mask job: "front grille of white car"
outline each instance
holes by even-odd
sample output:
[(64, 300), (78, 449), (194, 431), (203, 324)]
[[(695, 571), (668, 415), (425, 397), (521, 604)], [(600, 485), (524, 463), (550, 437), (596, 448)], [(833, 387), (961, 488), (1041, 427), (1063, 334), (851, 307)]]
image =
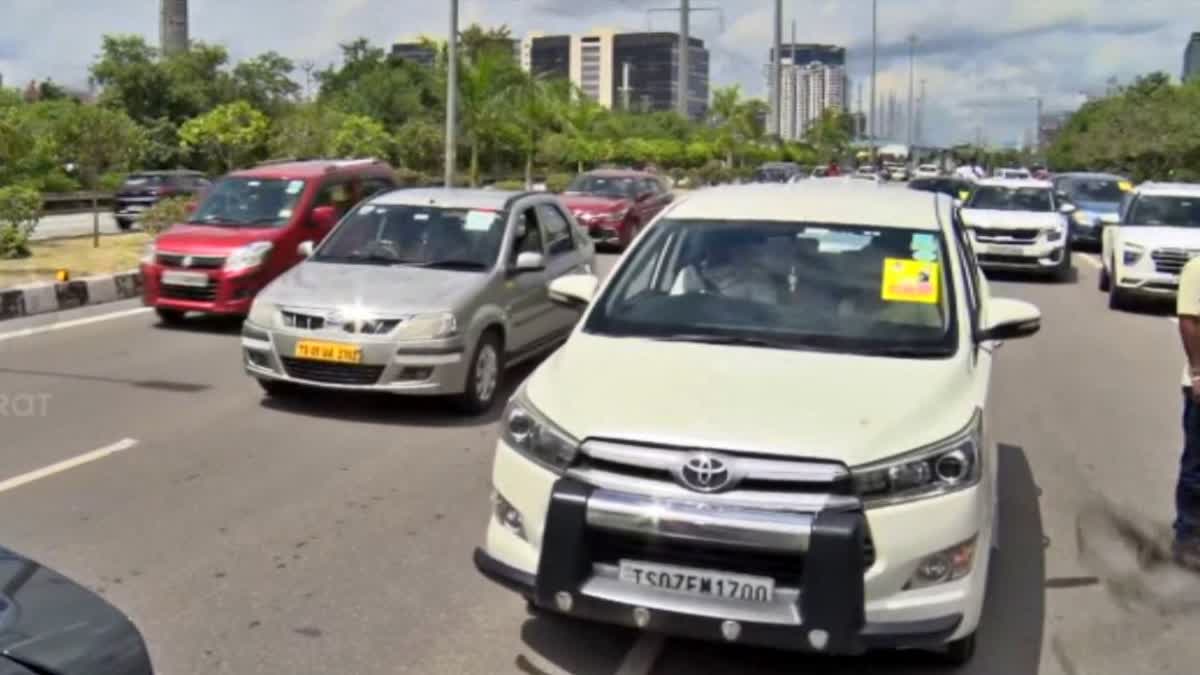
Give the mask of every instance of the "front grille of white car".
[(1162, 273), (1178, 275), (1190, 259), (1200, 254), (1199, 249), (1161, 248), (1154, 250), (1151, 254), (1151, 258), (1154, 262), (1156, 271)]
[(974, 228), (977, 241), (984, 243), (1004, 243), (1031, 244), (1035, 242), (1039, 234), (1039, 230), (1034, 228), (1016, 229), (984, 228)]
[(328, 326), (336, 328), (340, 327), (344, 332), (368, 335), (384, 335), (391, 332), (401, 323), (401, 319), (371, 319), (355, 321), (347, 321), (335, 326), (330, 326), (326, 316), (311, 314), (284, 309), (281, 313), (284, 326), (290, 328), (313, 331), (323, 330)]

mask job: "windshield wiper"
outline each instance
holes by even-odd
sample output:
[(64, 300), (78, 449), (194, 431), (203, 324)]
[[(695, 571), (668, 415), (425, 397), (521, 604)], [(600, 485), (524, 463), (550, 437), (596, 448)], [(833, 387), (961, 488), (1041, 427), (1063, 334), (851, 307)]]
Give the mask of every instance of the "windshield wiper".
[(487, 269), (488, 265), (478, 261), (462, 259), (444, 259), (427, 262), (413, 264), (418, 266), (425, 267), (447, 269), (459, 269), (480, 270)]
[(394, 265), (407, 264), (402, 260), (392, 256), (377, 254), (370, 254), (366, 255), (337, 256), (329, 255), (320, 255), (314, 256), (313, 260), (325, 262), (333, 262), (351, 264), (358, 263), (384, 265)]
[(679, 333), (674, 334), (647, 336), (647, 339), (666, 342), (689, 342), (705, 344), (722, 345), (745, 346), (792, 350), (807, 348), (803, 345), (779, 340), (750, 336), (723, 335), (698, 333), (698, 334)]
[(944, 357), (953, 353), (953, 349), (946, 347), (907, 345), (892, 345), (862, 349), (861, 353), (873, 356), (886, 356), (922, 358)]

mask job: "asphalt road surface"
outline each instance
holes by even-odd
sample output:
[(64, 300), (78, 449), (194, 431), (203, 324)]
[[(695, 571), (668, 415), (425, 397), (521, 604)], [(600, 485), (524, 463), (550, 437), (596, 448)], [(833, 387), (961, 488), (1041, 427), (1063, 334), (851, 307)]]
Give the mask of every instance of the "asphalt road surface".
[[(240, 368), (238, 328), (227, 323), (199, 321), (183, 329), (166, 329), (134, 304), (122, 304), (0, 326), (0, 445), (0, 541), (95, 588), (129, 613), (145, 634), (157, 667), (162, 673), (358, 673), (498, 673), (612, 675), (806, 672), (911, 674), (932, 672), (922, 656), (886, 653), (860, 660), (828, 659), (645, 636), (624, 629), (527, 616), (523, 601), (479, 577), (469, 559), (485, 527), (496, 417), (463, 420), (438, 401), (319, 396), (292, 405), (267, 400)], [(1076, 282), (1063, 284), (1011, 279), (994, 282), (993, 293), (1035, 301), (1045, 313), (1041, 335), (1000, 349), (991, 398), (1002, 448), (1000, 538), (977, 660), (963, 673), (1080, 675), (1193, 672), (1200, 659), (1200, 617), (1161, 617), (1123, 612), (1077, 561), (1073, 515), (1090, 494), (1102, 493), (1160, 520), (1168, 520), (1180, 439), (1179, 350), (1174, 324), (1160, 313), (1112, 313), (1097, 290), (1094, 263), (1080, 257)], [(83, 455), (79, 460), (36, 474), (29, 473)]]
[[(86, 213), (45, 215), (41, 218), (33, 235), (33, 240), (91, 235), (94, 227), (93, 215), (90, 211)], [(107, 211), (102, 211), (98, 217), (102, 234), (119, 232), (111, 213)]]

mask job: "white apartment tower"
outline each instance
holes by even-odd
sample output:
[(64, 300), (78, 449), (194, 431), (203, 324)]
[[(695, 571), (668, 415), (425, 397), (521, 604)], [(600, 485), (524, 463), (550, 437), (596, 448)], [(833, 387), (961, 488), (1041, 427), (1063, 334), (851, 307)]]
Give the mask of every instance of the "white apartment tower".
[[(846, 111), (849, 83), (843, 66), (814, 62), (802, 65), (792, 64), (786, 56), (782, 61), (781, 108), (782, 112), (778, 134), (785, 140), (802, 140), (810, 128), (821, 116), (825, 110)], [(775, 132), (775, 125), (768, 119), (768, 132)]]

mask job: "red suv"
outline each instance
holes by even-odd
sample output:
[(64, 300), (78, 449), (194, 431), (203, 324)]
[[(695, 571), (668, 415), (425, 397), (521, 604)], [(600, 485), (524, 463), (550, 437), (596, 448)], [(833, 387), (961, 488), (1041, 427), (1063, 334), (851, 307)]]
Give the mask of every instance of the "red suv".
[(639, 231), (674, 198), (667, 185), (659, 176), (644, 172), (620, 170), (598, 170), (577, 176), (563, 193), (562, 199), (581, 225), (597, 244), (615, 246), (622, 249), (635, 239)]
[(141, 268), (144, 284), (144, 303), (155, 308), (163, 322), (177, 323), (189, 312), (245, 316), (257, 291), (301, 260), (300, 245), (306, 242), (316, 245), (354, 204), (372, 194), (395, 187), (393, 169), (383, 161), (371, 160), (273, 162), (230, 174), (216, 182), (184, 223), (178, 224), (159, 235), (143, 254)]

